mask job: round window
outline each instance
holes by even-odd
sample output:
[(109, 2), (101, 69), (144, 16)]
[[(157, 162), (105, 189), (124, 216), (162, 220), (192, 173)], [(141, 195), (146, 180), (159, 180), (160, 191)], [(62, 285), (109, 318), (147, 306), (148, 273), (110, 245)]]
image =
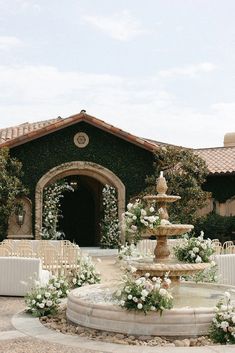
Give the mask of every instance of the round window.
[(89, 138), (87, 134), (83, 132), (78, 132), (74, 137), (74, 142), (77, 147), (82, 148), (86, 147), (87, 146), (89, 142)]

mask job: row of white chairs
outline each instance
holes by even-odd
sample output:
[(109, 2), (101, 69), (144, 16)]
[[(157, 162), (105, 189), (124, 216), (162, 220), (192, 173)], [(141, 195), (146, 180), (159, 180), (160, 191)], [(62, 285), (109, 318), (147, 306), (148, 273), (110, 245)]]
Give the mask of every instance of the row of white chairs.
[(37, 257), (42, 259), (43, 268), (49, 270), (52, 274), (65, 273), (72, 270), (78, 268), (78, 261), (80, 257), (80, 249), (77, 245), (70, 242), (66, 240), (64, 241), (35, 240), (20, 240), (16, 241), (7, 239), (0, 244), (0, 256), (5, 256), (26, 257), (33, 258)]

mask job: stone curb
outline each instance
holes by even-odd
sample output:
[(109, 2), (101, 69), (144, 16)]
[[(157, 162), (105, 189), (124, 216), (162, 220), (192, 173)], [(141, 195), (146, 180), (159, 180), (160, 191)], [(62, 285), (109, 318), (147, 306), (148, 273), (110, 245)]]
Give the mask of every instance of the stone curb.
[(19, 312), (13, 316), (12, 323), (16, 330), (20, 332), (25, 336), (29, 336), (52, 343), (60, 344), (71, 347), (76, 347), (93, 350), (94, 352), (111, 353), (165, 353), (163, 352), (172, 353), (235, 353), (235, 347), (231, 345), (223, 346), (186, 347), (157, 347), (133, 346), (90, 340), (83, 337), (62, 334), (47, 328), (41, 324), (38, 318), (35, 318), (24, 312)]

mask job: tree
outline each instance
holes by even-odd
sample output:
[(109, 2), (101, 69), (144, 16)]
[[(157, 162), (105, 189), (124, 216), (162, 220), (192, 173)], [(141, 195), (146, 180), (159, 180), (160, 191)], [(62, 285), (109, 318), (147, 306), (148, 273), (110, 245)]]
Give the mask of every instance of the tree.
[(196, 154), (192, 150), (173, 146), (164, 146), (155, 152), (154, 170), (154, 174), (146, 178), (147, 187), (144, 193), (155, 193), (156, 178), (158, 178), (161, 170), (163, 172), (168, 184), (168, 194), (177, 195), (181, 196), (181, 200), (169, 205), (170, 221), (174, 223), (187, 223), (194, 224), (197, 218), (197, 211), (204, 206), (207, 199), (211, 194), (202, 190), (202, 186), (205, 181), (208, 174), (208, 170), (205, 161)]
[(7, 234), (8, 222), (9, 216), (15, 211), (17, 198), (21, 197), (27, 193), (26, 189), (23, 185), (21, 180), (22, 174), (22, 163), (15, 158), (10, 157), (9, 149), (5, 148), (1, 148), (0, 151), (0, 239), (5, 238)]

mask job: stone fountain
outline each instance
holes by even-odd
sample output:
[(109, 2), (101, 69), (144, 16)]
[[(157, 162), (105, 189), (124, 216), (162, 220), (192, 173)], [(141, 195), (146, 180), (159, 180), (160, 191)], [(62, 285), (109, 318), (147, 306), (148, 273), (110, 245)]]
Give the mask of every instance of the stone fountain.
[(194, 227), (193, 225), (183, 224), (170, 224), (167, 208), (169, 203), (175, 202), (181, 199), (181, 196), (168, 195), (166, 194), (168, 187), (164, 176), (162, 171), (156, 183), (156, 187), (157, 195), (147, 195), (142, 198), (151, 204), (156, 203), (161, 222), (157, 228), (149, 230), (147, 233), (142, 235), (144, 237), (149, 237), (152, 235), (156, 236), (157, 242), (154, 252), (154, 258), (152, 262), (142, 260), (133, 262), (130, 264), (137, 269), (137, 276), (141, 276), (148, 272), (153, 277), (164, 276), (167, 272), (173, 282), (179, 282), (181, 276), (186, 275), (192, 275), (203, 270), (208, 267), (208, 263), (176, 263), (175, 260), (170, 257), (170, 251), (168, 245), (168, 238), (172, 236), (180, 236), (191, 231)]
[[(133, 261), (132, 264), (137, 270), (137, 275), (140, 276), (148, 272), (152, 276), (163, 276), (168, 272), (173, 282), (172, 290), (174, 299), (174, 307), (170, 310), (165, 310), (161, 317), (159, 313), (151, 312), (146, 315), (141, 312), (129, 312), (117, 305), (113, 299), (113, 295), (118, 285), (117, 281), (112, 283), (91, 285), (75, 289), (68, 295), (67, 318), (74, 323), (85, 327), (120, 333), (135, 335), (170, 336), (182, 336), (187, 337), (207, 334), (211, 321), (214, 316), (215, 306), (225, 291), (231, 291), (233, 301), (235, 298), (235, 287), (215, 284), (197, 284), (188, 282), (180, 283), (180, 276), (185, 275), (191, 275), (206, 268), (208, 264), (198, 263), (200, 264), (178, 263), (170, 257), (170, 252), (168, 246), (168, 237), (173, 236), (179, 236), (194, 229), (192, 225), (170, 224), (167, 209), (167, 205), (180, 199), (179, 196), (166, 195), (167, 187), (166, 181), (161, 172), (156, 184), (157, 195), (148, 195), (144, 197), (147, 202), (156, 202), (159, 208), (159, 212), (161, 220), (161, 224), (149, 235), (154, 234), (157, 239), (157, 244), (154, 252), (155, 258), (149, 261)], [(177, 285), (173, 285), (176, 281)]]

